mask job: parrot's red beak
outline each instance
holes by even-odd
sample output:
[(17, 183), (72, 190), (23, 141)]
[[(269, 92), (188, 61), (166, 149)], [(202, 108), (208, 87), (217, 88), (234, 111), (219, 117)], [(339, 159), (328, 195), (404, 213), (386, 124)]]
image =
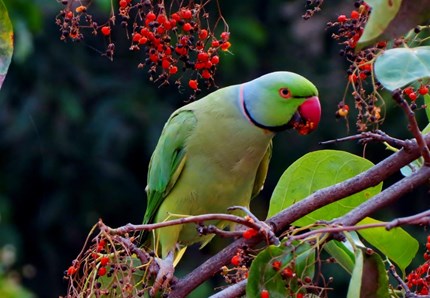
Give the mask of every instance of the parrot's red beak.
[(298, 110), (291, 121), (292, 126), (297, 130), (299, 134), (304, 135), (308, 134), (313, 131), (317, 128), (320, 121), (321, 115), (321, 108), (318, 96), (313, 96), (308, 98), (307, 98), (305, 102), (300, 106), (299, 106)]

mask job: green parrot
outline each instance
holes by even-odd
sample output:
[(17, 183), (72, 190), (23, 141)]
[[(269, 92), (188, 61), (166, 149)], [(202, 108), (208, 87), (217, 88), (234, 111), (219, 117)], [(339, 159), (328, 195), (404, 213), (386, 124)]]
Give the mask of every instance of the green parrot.
[[(293, 128), (303, 135), (309, 133), (318, 126), (321, 114), (317, 88), (308, 80), (302, 76), (291, 72), (280, 71), (267, 74), (248, 82), (220, 89), (197, 101), (188, 104), (173, 112), (165, 125), (149, 164), (147, 187), (147, 207), (144, 218), (144, 224), (164, 221), (182, 216), (215, 213), (225, 213), (228, 207), (237, 205), (249, 208), (250, 200), (258, 194), (263, 186), (267, 173), (272, 151), (272, 139), (277, 132)], [(179, 248), (200, 242), (205, 245), (213, 235), (199, 236), (195, 224), (186, 224), (162, 228), (155, 231), (153, 242), (159, 249), (162, 258), (171, 260)], [(214, 222), (221, 228), (228, 224), (224, 222)]]

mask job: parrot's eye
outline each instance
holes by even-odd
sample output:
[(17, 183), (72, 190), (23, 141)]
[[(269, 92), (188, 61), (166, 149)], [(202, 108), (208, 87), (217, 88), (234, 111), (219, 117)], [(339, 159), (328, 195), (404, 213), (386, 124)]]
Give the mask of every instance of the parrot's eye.
[(291, 93), (289, 89), (287, 88), (281, 88), (279, 91), (280, 96), (284, 98), (289, 98), (291, 97)]

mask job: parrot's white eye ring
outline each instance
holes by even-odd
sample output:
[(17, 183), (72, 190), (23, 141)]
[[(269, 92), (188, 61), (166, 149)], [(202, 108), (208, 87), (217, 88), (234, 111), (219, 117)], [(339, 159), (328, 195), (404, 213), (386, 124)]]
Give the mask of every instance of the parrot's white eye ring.
[(289, 89), (287, 88), (281, 88), (280, 90), (279, 88), (279, 93), (281, 97), (286, 98), (286, 99), (291, 97), (291, 93)]

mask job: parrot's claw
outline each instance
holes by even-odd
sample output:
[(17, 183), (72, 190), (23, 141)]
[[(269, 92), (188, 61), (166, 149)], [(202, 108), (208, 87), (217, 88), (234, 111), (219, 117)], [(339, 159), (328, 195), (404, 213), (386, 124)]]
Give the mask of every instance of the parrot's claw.
[(160, 289), (167, 289), (169, 286), (174, 276), (174, 267), (173, 263), (174, 259), (174, 255), (173, 252), (170, 252), (165, 259), (157, 258), (155, 258), (156, 261), (159, 267), (159, 269), (156, 278), (152, 287), (149, 293), (151, 297), (155, 297)]

